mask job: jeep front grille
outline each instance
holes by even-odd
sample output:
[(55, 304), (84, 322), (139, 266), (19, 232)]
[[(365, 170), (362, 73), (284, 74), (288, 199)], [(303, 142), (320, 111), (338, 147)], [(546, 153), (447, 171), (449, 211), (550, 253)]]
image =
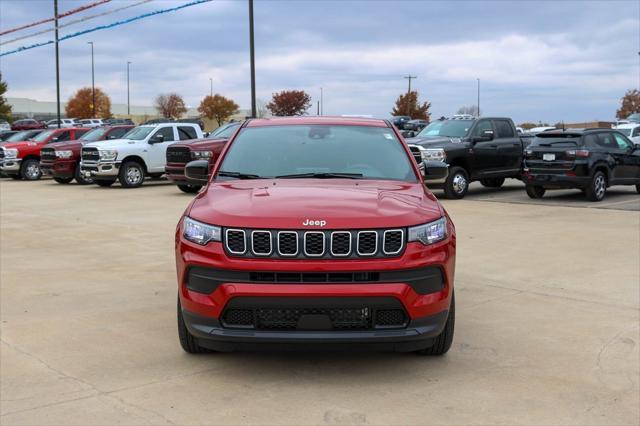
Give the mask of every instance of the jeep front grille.
[(239, 229), (224, 229), (224, 246), (228, 255), (239, 257), (259, 257), (304, 259), (353, 258), (379, 258), (400, 256), (406, 247), (405, 229), (359, 230), (315, 230), (311, 231), (291, 230), (261, 230)]

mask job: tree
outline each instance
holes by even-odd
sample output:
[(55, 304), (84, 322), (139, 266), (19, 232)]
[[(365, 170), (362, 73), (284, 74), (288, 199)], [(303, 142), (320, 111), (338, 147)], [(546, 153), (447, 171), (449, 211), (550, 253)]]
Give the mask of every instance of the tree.
[(412, 91), (399, 96), (392, 111), (392, 116), (409, 116), (413, 119), (421, 119), (429, 121), (430, 117), (429, 109), (431, 105), (428, 101), (421, 104), (418, 101), (418, 91)]
[(227, 119), (237, 112), (239, 106), (232, 100), (218, 94), (213, 95), (215, 96), (206, 96), (201, 102), (197, 110), (205, 117), (211, 120), (214, 119), (217, 121), (218, 125), (222, 125)]
[(465, 114), (467, 115), (478, 116), (478, 110), (477, 105), (472, 105), (468, 106), (465, 106), (461, 107), (457, 110), (456, 114)]
[(93, 96), (91, 87), (85, 87), (80, 89), (69, 99), (65, 108), (66, 116), (80, 119), (93, 118), (101, 118), (106, 119), (111, 117), (111, 102), (109, 96), (99, 88), (95, 88), (95, 112), (93, 106)]
[(619, 119), (623, 119), (634, 113), (640, 113), (640, 91), (636, 89), (628, 90), (624, 96), (621, 100), (621, 107), (617, 111), (615, 116)]
[(304, 115), (307, 109), (311, 108), (311, 97), (305, 91), (290, 90), (292, 91), (283, 91), (273, 94), (272, 99), (265, 107), (275, 116), (295, 116)]
[(187, 109), (184, 102), (183, 98), (179, 95), (175, 93), (168, 94), (162, 94), (158, 96), (155, 100), (155, 106), (159, 113), (165, 118), (177, 119), (187, 112)]
[(257, 117), (255, 118), (264, 118), (266, 117), (268, 113), (267, 104), (263, 99), (257, 99), (256, 102), (256, 111)]
[(519, 124), (519, 128), (520, 127), (525, 130), (528, 130), (532, 128), (538, 127), (539, 126), (535, 123), (529, 122), (526, 122)]
[(2, 80), (2, 75), (0, 72), (0, 118), (10, 122), (12, 121), (12, 107), (8, 103), (4, 95), (6, 92), (8, 87), (6, 82)]

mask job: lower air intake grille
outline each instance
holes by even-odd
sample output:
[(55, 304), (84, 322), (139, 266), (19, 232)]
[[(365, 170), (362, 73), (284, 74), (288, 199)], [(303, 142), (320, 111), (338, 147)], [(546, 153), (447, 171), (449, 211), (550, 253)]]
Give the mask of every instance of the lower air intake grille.
[(368, 308), (353, 308), (349, 309), (345, 308), (332, 309), (320, 308), (308, 308), (296, 309), (286, 308), (284, 309), (258, 309), (256, 312), (258, 329), (283, 330), (297, 329), (301, 320), (305, 316), (319, 316), (328, 318), (329, 328), (342, 330), (349, 329), (367, 329), (371, 327), (371, 322), (370, 313)]
[(252, 326), (254, 322), (253, 311), (249, 309), (231, 309), (226, 312), (223, 319), (225, 324), (229, 325), (238, 326)]
[(387, 310), (378, 310), (376, 313), (376, 318), (375, 323), (377, 326), (390, 327), (396, 327), (400, 325), (403, 325), (406, 321), (405, 315), (403, 311), (399, 309), (391, 309)]

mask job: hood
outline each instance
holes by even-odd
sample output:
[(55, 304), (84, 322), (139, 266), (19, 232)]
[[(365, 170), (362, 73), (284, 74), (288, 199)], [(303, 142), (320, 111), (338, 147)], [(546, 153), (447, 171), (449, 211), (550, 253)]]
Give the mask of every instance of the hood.
[(94, 142), (84, 144), (83, 147), (92, 147), (106, 149), (115, 149), (118, 147), (132, 145), (142, 141), (131, 140), (129, 139), (111, 139), (109, 140), (102, 140)]
[(82, 142), (77, 140), (73, 140), (75, 141), (65, 141), (52, 143), (47, 145), (47, 148), (52, 148), (55, 150), (67, 150), (78, 149), (82, 146)]
[(17, 149), (34, 146), (40, 145), (36, 142), (30, 141), (18, 141), (16, 142), (6, 142), (2, 144), (3, 147), (8, 149), (9, 148), (17, 148)]
[(427, 147), (447, 147), (459, 146), (465, 143), (463, 138), (439, 137), (419, 137), (409, 138), (405, 139), (407, 144), (413, 144), (422, 146)]
[[(367, 180), (333, 179), (268, 179), (263, 180), (234, 180), (213, 183), (196, 197), (188, 214), (196, 220), (225, 227), (284, 229), (361, 229), (403, 227), (429, 222), (438, 219), (444, 214), (438, 200), (420, 183)], [(301, 225), (306, 219), (326, 221), (325, 228)]]
[(204, 138), (200, 139), (189, 140), (178, 142), (171, 145), (175, 147), (179, 146), (184, 147), (188, 147), (192, 150), (202, 150), (216, 146), (222, 143), (223, 144), (229, 140), (226, 138), (222, 138), (210, 139)]

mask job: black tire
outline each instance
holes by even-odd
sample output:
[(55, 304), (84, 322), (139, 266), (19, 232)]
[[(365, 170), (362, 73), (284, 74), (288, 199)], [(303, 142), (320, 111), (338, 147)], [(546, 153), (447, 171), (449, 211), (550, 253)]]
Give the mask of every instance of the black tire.
[(449, 172), (446, 180), (444, 186), (445, 197), (449, 199), (463, 199), (467, 192), (469, 185), (469, 179), (468, 174), (464, 168), (457, 166), (449, 168)]
[(432, 356), (442, 356), (448, 352), (452, 344), (455, 326), (455, 294), (452, 294), (452, 299), (446, 324), (442, 332), (435, 338), (434, 343), (431, 347), (418, 351), (418, 354)]
[(112, 186), (115, 182), (115, 180), (95, 180), (94, 183), (101, 187), (108, 187)]
[(64, 178), (54, 177), (54, 181), (55, 181), (60, 184), (68, 184), (74, 179), (72, 178)]
[(480, 182), (483, 186), (490, 188), (497, 188), (501, 187), (504, 183), (505, 182), (505, 178), (489, 178), (485, 179), (481, 179)]
[(605, 174), (601, 171), (596, 171), (593, 176), (589, 185), (585, 190), (585, 194), (586, 198), (590, 201), (597, 202), (601, 201), (605, 198), (607, 182)]
[(20, 180), (22, 179), (21, 175), (17, 174), (19, 175), (11, 174), (13, 175), (7, 175), (10, 177), (14, 180)]
[(191, 354), (208, 353), (212, 351), (202, 347), (198, 345), (197, 340), (188, 330), (185, 324), (183, 319), (180, 301), (178, 296), (177, 307), (177, 323), (179, 340), (181, 346), (184, 351)]
[(144, 183), (144, 179), (146, 174), (144, 167), (139, 163), (135, 161), (127, 161), (121, 165), (120, 171), (118, 179), (123, 188), (135, 188), (140, 187)]
[(39, 165), (39, 161), (35, 159), (28, 159), (23, 161), (20, 169), (20, 175), (23, 180), (27, 180), (32, 181), (41, 179), (42, 173)]
[(636, 191), (640, 194), (640, 184), (638, 184), (634, 187), (636, 187)]
[(191, 185), (181, 184), (176, 186), (183, 192), (191, 194), (196, 193), (198, 193), (202, 187), (203, 186), (195, 185)]
[(545, 187), (530, 185), (526, 185), (526, 192), (529, 197), (533, 199), (539, 199), (543, 197), (546, 191)]
[(87, 178), (82, 174), (81, 169), (79, 165), (77, 165), (74, 173), (74, 177), (77, 183), (81, 185), (86, 185), (91, 184), (95, 182), (92, 178)]

